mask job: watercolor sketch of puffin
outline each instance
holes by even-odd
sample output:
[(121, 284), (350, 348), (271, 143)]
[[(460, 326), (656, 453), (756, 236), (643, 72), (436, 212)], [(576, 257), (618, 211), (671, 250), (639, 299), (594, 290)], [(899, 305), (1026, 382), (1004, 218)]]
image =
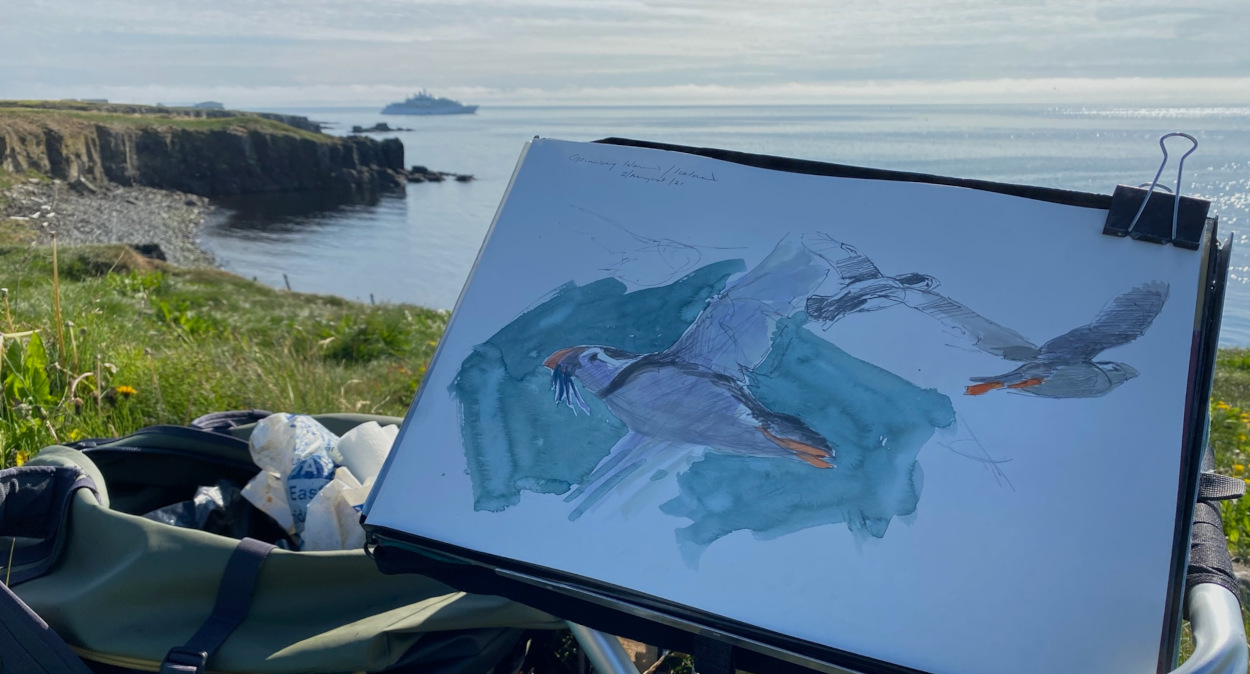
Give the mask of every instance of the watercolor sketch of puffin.
[[(616, 274), (580, 285), (568, 282), (511, 320), (466, 358), (448, 391), (460, 402), (460, 425), (477, 510), (501, 511), (519, 503), (523, 492), (558, 495), (569, 504), (568, 520), (577, 520), (593, 511), (634, 513), (663, 491), (662, 513), (693, 521), (678, 536), (691, 560), (717, 538), (745, 528), (764, 538), (838, 521), (862, 535), (881, 537), (892, 518), (915, 511), (923, 485), (917, 454), (931, 438), (962, 454), (942, 439), (960, 427), (951, 397), (841, 350), (828, 328), (845, 320), (872, 321), (875, 312), (912, 310), (936, 320), (968, 347), (1011, 363), (1014, 369), (992, 377), (970, 372), (960, 398), (998, 391), (1039, 399), (1092, 398), (1109, 394), (1139, 374), (1132, 364), (1095, 359), (1144, 335), (1167, 301), (1168, 285), (1147, 280), (1114, 296), (1088, 323), (1036, 342), (939, 292), (939, 279), (916, 272), (887, 275), (855, 248), (820, 232), (784, 238), (750, 269), (740, 258), (703, 262), (696, 253), (683, 257), (689, 268), (649, 287), (630, 287)], [(976, 459), (997, 472), (997, 462), (974, 439)]]
[(556, 402), (590, 413), (577, 388), (579, 384), (597, 397), (630, 429), (584, 483), (565, 499), (578, 502), (573, 515), (578, 516), (635, 474), (649, 475), (659, 468), (671, 473), (674, 461), (679, 463), (705, 449), (734, 455), (792, 459), (822, 470), (835, 468), (836, 447), (797, 417), (770, 410), (750, 393), (746, 377), (768, 354), (772, 346), (771, 336), (777, 320), (791, 315), (827, 276), (828, 266), (799, 242), (783, 241), (762, 262), (714, 296), (677, 341), (662, 351), (638, 354), (603, 345), (581, 345), (562, 348), (545, 359), (543, 365), (551, 370)]

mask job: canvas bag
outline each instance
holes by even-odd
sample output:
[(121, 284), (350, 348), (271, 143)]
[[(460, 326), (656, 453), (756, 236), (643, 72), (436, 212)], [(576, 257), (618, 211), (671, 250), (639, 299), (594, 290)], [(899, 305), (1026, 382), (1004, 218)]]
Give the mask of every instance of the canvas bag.
[[(23, 467), (1, 472), (13, 476), (60, 468), (83, 487), (70, 491), (62, 521), (48, 523), (46, 541), (30, 535), (35, 523), (15, 512), (0, 518), (0, 535), (22, 537), (11, 570), (13, 591), (88, 662), (156, 672), (170, 650), (187, 642), (212, 612), (223, 572), (240, 541), (219, 535), (162, 524), (136, 515), (189, 497), (196, 487), (224, 478), (241, 483), (256, 473), (244, 442), (253, 425), (225, 423), (215, 432), (193, 427), (152, 427), (119, 440), (47, 447)], [(524, 629), (559, 629), (563, 623), (542, 612), (497, 597), (459, 593), (425, 576), (383, 576), (363, 550), (332, 552), (292, 552), (276, 548), (263, 560), (244, 620), (207, 662), (207, 672), (287, 672), (414, 671), (452, 674), (488, 672), (515, 647)], [(399, 419), (361, 415), (325, 415), (316, 418), (337, 434), (367, 420), (399, 424)]]

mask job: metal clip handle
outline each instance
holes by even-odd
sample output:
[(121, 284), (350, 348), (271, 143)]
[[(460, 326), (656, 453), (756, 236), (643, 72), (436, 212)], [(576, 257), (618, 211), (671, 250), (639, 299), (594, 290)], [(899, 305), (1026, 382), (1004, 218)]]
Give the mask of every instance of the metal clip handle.
[(1188, 139), (1192, 144), (1191, 148), (1183, 154), (1178, 162), (1177, 176), (1174, 192), (1174, 208), (1172, 224), (1172, 239), (1175, 240), (1177, 236), (1177, 227), (1182, 188), (1181, 183), (1185, 159), (1197, 149), (1199, 143), (1192, 135), (1181, 132), (1171, 132), (1160, 137), (1159, 144), (1163, 154), (1163, 159), (1139, 209), (1128, 227), (1129, 233), (1133, 230), (1145, 209), (1152, 193), (1157, 188), (1160, 177), (1169, 157), (1166, 145), (1166, 139), (1173, 137), (1182, 137)]

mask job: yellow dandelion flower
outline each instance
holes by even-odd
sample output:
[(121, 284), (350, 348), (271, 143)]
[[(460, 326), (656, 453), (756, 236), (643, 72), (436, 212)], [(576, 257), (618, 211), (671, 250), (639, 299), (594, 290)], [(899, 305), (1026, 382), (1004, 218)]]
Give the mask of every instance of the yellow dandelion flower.
[(1239, 436), (1239, 440), (1242, 442), (1246, 442), (1248, 438), (1246, 434), (1242, 434), (1240, 435)]
[(1215, 405), (1216, 409), (1223, 410), (1227, 410), (1231, 409), (1231, 405), (1228, 403), (1222, 401), (1218, 401)]
[(116, 387), (117, 394), (127, 397), (137, 394), (137, 389), (131, 386), (127, 385), (124, 385)]
[(25, 451), (18, 451), (15, 457), (15, 465), (19, 467), (26, 463), (29, 459), (29, 453)]

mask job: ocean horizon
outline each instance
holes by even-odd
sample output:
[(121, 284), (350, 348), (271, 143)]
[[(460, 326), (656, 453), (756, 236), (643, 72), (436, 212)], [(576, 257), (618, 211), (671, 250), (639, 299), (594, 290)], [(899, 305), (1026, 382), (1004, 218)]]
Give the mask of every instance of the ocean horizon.
[[(1220, 341), (1221, 346), (1250, 346), (1250, 252), (1240, 231), (1250, 219), (1250, 107), (1222, 106), (1167, 107), (996, 105), (946, 105), (642, 106), (490, 106), (468, 115), (412, 116), (381, 115), (380, 107), (268, 108), (263, 111), (301, 115), (325, 124), (326, 133), (346, 136), (354, 125), (369, 127), (379, 122), (412, 130), (370, 136), (399, 138), (405, 145), (406, 165), (475, 176), (474, 181), (409, 184), (404, 194), (382, 195), (371, 203), (340, 203), (304, 195), (272, 195), (223, 200), (224, 208), (204, 228), (201, 241), (225, 269), (270, 285), (364, 301), (401, 302), (451, 310), (468, 275), (525, 142), (536, 136), (579, 141), (616, 137), (773, 155), (866, 167), (1107, 194), (1119, 184), (1149, 183), (1162, 161), (1158, 140), (1165, 132), (1182, 131), (1195, 136), (1201, 145), (1186, 161), (1181, 193), (1210, 200), (1222, 239), (1235, 232), (1233, 258)], [(1176, 158), (1185, 148), (1178, 142), (1159, 182), (1171, 189), (1176, 177)]]

